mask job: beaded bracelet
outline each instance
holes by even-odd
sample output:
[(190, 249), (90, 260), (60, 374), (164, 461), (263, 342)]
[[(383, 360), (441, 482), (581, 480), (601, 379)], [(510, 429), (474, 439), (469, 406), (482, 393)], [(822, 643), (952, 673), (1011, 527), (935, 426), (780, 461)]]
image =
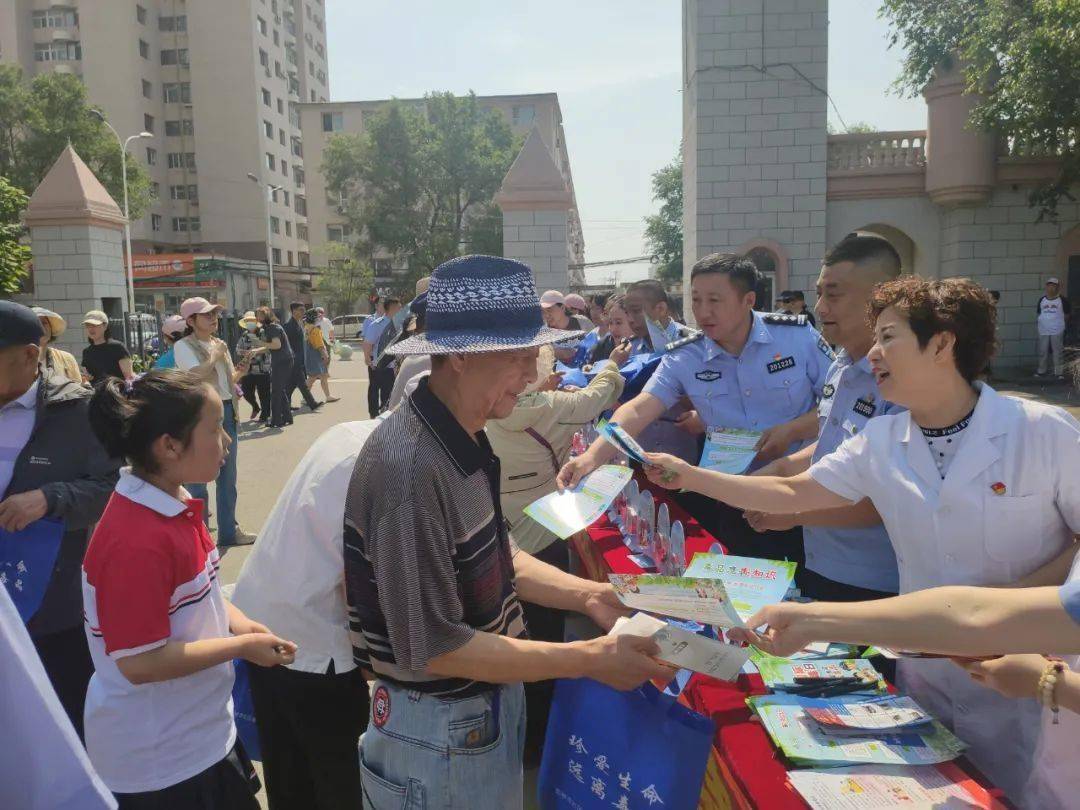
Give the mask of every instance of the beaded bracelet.
[(1040, 676), (1037, 687), (1037, 698), (1042, 705), (1050, 709), (1052, 713), (1052, 723), (1056, 725), (1059, 721), (1059, 707), (1056, 701), (1055, 694), (1058, 681), (1064, 670), (1064, 663), (1061, 659), (1049, 658), (1046, 668)]

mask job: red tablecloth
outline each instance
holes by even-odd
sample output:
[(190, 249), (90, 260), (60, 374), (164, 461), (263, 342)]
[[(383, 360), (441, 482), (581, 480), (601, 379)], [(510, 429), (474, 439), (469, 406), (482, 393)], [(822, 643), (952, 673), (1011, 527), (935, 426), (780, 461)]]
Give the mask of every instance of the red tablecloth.
[[(716, 723), (715, 752), (720, 761), (719, 772), (729, 795), (710, 807), (757, 808), (764, 810), (808, 810), (808, 806), (787, 780), (787, 766), (762, 726), (754, 719), (745, 701), (748, 696), (768, 693), (759, 675), (742, 675), (732, 684), (695, 673), (683, 693), (683, 699), (698, 713), (711, 717)], [(603, 582), (608, 573), (640, 574), (644, 571), (633, 562), (618, 530), (605, 518), (572, 539), (590, 577)], [(658, 501), (668, 503), (672, 520), (681, 519), (686, 529), (686, 554), (688, 562), (696, 552), (707, 552), (717, 540), (660, 490), (652, 489)], [(971, 775), (984, 786), (991, 784), (974, 773), (974, 769), (964, 766), (961, 772)]]

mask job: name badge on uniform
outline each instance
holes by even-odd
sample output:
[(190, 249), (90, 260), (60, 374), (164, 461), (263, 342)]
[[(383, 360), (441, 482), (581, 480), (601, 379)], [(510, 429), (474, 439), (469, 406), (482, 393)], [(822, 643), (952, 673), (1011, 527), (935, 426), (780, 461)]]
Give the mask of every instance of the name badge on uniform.
[(781, 358), (778, 354), (771, 363), (766, 364), (768, 373), (773, 374), (789, 368), (795, 367), (796, 363), (795, 358), (791, 356)]
[(857, 399), (853, 406), (853, 410), (857, 413), (868, 418), (873, 417), (875, 410), (875, 405), (873, 397), (863, 398)]
[(722, 378), (722, 372), (718, 370), (704, 370), (696, 373), (695, 378), (700, 381), (707, 382), (712, 382)]

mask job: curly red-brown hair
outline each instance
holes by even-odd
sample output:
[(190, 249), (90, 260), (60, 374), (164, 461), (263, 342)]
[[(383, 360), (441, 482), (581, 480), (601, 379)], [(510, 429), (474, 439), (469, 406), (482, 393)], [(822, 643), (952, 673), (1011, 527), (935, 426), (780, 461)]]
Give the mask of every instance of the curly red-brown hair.
[(869, 324), (873, 327), (884, 310), (893, 307), (905, 317), (917, 338), (920, 348), (925, 348), (934, 335), (947, 331), (955, 336), (954, 357), (958, 372), (970, 383), (985, 372), (996, 350), (996, 308), (988, 290), (968, 279), (955, 278), (940, 280), (924, 279), (912, 275), (878, 284), (872, 292), (867, 311)]

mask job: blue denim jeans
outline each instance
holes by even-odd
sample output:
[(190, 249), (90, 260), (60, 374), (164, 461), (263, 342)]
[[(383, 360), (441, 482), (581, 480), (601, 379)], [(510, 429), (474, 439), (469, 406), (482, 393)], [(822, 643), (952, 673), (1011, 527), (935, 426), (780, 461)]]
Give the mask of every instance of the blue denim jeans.
[[(234, 541), (236, 528), (235, 509), (237, 498), (237, 460), (238, 450), (236, 414), (234, 408), (234, 400), (224, 401), (224, 411), (223, 426), (232, 441), (225, 464), (221, 469), (216, 480), (216, 503), (218, 532), (217, 543), (224, 545), (230, 544)], [(192, 496), (203, 500), (206, 504), (204, 518), (208, 526), (211, 512), (208, 501), (208, 486), (202, 483), (187, 484), (186, 488)]]
[(523, 755), (525, 724), (524, 692), (521, 684), (505, 685), (478, 696), (454, 700), (433, 697), (378, 680), (373, 691), (371, 721), (361, 739), (360, 766), (365, 808), (376, 810), (521, 810), (523, 798)]

